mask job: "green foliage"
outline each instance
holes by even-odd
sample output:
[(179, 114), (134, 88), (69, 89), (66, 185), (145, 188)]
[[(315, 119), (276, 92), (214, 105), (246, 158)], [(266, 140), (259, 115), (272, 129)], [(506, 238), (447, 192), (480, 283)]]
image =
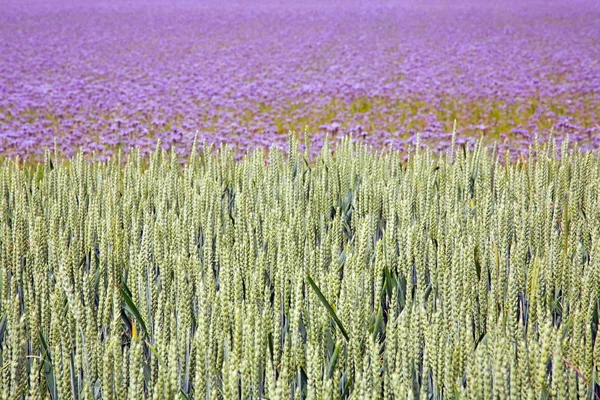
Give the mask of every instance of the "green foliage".
[(413, 151), (406, 163), (397, 152), (378, 153), (346, 138), (332, 155), (327, 148), (310, 164), (290, 134), (289, 155), (273, 148), (266, 163), (262, 152), (251, 153), (238, 163), (231, 148), (215, 151), (206, 145), (181, 166), (174, 153), (158, 150), (144, 161), (135, 150), (124, 164), (117, 158), (105, 163), (87, 162), (81, 153), (69, 161), (47, 152), (43, 165), (23, 165), (17, 160), (5, 160), (0, 167), (0, 399), (139, 399), (143, 398), (226, 399), (411, 399), (594, 398), (600, 390), (600, 340), (598, 336), (600, 292), (600, 167), (597, 156), (564, 146), (559, 159), (554, 142), (532, 145), (532, 157), (507, 165), (479, 144), (473, 152), (459, 147), (452, 154), (434, 155), (428, 150)]
[(343, 335), (346, 340), (349, 340), (348, 334), (343, 325), (337, 316), (333, 308), (330, 304), (325, 298), (319, 288), (315, 283), (309, 275), (305, 278), (315, 292), (321, 302), (325, 307), (330, 315), (333, 319)]

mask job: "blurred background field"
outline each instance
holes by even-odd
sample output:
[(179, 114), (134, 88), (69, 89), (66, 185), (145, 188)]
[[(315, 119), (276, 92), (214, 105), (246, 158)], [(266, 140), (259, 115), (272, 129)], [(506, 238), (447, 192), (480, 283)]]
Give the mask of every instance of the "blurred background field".
[(53, 147), (55, 137), (63, 153), (71, 156), (78, 146), (105, 158), (119, 148), (141, 146), (144, 155), (151, 151), (160, 137), (163, 146), (188, 155), (196, 131), (202, 141), (236, 146), (240, 154), (252, 148), (274, 145), (286, 148), (288, 130), (309, 133), (314, 154), (319, 151), (326, 133), (335, 142), (348, 133), (377, 147), (405, 148), (416, 143), (416, 133), (421, 133), (421, 142), (441, 151), (449, 149), (453, 120), (457, 121), (459, 143), (471, 144), (482, 134), (488, 144), (497, 139), (502, 147), (525, 152), (537, 133), (543, 142), (552, 130), (560, 142), (567, 133), (586, 150), (600, 146), (600, 11), (597, 1), (490, 2), (482, 1), (379, 1), (357, 2), (311, 1), (299, 5), (292, 1), (118, 1), (84, 2), (54, 0), (47, 2), (7, 2), (0, 17), (0, 155), (41, 158), (44, 147)]

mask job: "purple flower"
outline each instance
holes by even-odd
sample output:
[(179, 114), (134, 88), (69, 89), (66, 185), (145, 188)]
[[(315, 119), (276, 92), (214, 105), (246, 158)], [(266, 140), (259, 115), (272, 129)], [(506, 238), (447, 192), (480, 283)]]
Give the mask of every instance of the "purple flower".
[[(301, 133), (307, 125), (312, 138), (327, 133), (331, 139), (349, 134), (376, 147), (388, 146), (398, 134), (413, 137), (419, 132), (423, 142), (442, 148), (451, 142), (448, 132), (456, 118), (461, 137), (479, 136), (500, 137), (521, 148), (531, 141), (530, 131), (548, 135), (551, 125), (559, 138), (569, 133), (576, 140), (591, 144), (599, 132), (590, 127), (600, 111), (598, 58), (600, 50), (590, 39), (590, 32), (598, 31), (597, 14), (589, 11), (595, 3), (585, 0), (568, 9), (556, 1), (545, 5), (543, 13), (526, 3), (506, 2), (490, 5), (482, 0), (449, 2), (429, 8), (415, 2), (367, 3), (312, 2), (298, 9), (289, 1), (258, 0), (252, 8), (236, 7), (214, 0), (197, 3), (181, 0), (170, 1), (167, 15), (160, 9), (167, 1), (133, 2), (115, 7), (93, 3), (74, 6), (72, 0), (58, 0), (32, 8), (27, 2), (12, 5), (0, 15), (0, 30), (10, 34), (10, 45), (4, 46), (0, 66), (0, 140), (5, 152), (26, 153), (35, 151), (28, 137), (39, 141), (51, 135), (65, 136), (70, 149), (97, 141), (103, 150), (123, 144), (128, 150), (135, 145), (154, 147), (156, 138), (184, 153), (191, 148), (190, 135), (197, 130), (214, 142), (232, 144), (239, 151), (285, 141), (288, 128)], [(36, 20), (36, 30), (30, 30), (25, 14)], [(67, 14), (72, 29), (66, 29), (62, 22)], [(546, 21), (560, 19), (560, 24), (550, 24)]]

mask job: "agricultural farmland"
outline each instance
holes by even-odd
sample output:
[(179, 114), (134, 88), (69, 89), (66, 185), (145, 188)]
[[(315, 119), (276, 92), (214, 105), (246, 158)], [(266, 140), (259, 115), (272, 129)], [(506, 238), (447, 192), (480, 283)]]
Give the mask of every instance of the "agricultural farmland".
[(290, 2), (101, 1), (85, 4), (72, 0), (8, 2), (0, 15), (0, 246), (0, 399), (434, 399), (600, 399), (600, 160), (600, 8), (591, 1), (504, 2), (462, 1), (451, 4), (442, 1)]
[(598, 383), (600, 360), (598, 325), (600, 286), (600, 163), (593, 153), (569, 152), (565, 141), (558, 160), (555, 145), (532, 146), (538, 161), (503, 165), (495, 153), (479, 145), (472, 153), (461, 148), (438, 159), (428, 151), (414, 151), (404, 164), (398, 151), (380, 154), (345, 139), (333, 157), (326, 146), (312, 167), (291, 137), (288, 156), (277, 148), (270, 151), (270, 165), (265, 165), (263, 152), (256, 151), (238, 163), (231, 147), (212, 155), (211, 147), (192, 153), (183, 170), (174, 151), (157, 150), (144, 165), (137, 150), (122, 169), (118, 161), (88, 163), (81, 152), (73, 161), (59, 161), (49, 152), (37, 167), (7, 161), (0, 170), (0, 229), (2, 373), (0, 383), (2, 398), (211, 398), (328, 399), (349, 398), (590, 398)]
[(309, 1), (297, 6), (294, 1), (210, 1), (199, 4), (191, 1), (100, 1), (85, 5), (73, 0), (51, 0), (42, 3), (9, 1), (0, 16), (0, 154), (42, 158), (45, 147), (53, 148), (55, 136), (59, 138), (59, 149), (69, 157), (80, 146), (104, 159), (121, 148), (126, 152), (137, 145), (145, 156), (154, 150), (158, 138), (167, 149), (173, 146), (181, 157), (189, 154), (194, 135), (215, 145), (230, 144), (242, 154), (249, 149), (273, 145), (286, 149), (289, 129), (302, 134), (307, 127), (315, 156), (327, 133), (334, 144), (347, 134), (379, 148), (405, 149), (416, 142), (416, 133), (421, 133), (421, 141), (440, 151), (449, 149), (453, 123), (457, 120), (458, 143), (472, 144), (482, 134), (489, 145), (498, 140), (500, 150), (513, 147), (525, 152), (537, 133), (544, 142), (551, 129), (560, 141), (566, 134), (588, 151), (600, 147), (600, 11), (596, 1), (490, 2), (467, 0), (451, 5), (441, 1), (359, 2)]

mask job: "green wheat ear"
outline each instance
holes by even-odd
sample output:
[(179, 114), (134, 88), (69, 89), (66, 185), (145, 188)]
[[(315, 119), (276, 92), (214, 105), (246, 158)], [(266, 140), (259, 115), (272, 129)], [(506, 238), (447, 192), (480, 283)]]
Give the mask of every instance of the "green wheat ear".
[(563, 143), (559, 160), (554, 142), (531, 145), (536, 158), (523, 158), (518, 165), (506, 164), (496, 148), (489, 153), (479, 141), (472, 152), (461, 146), (440, 157), (429, 151), (412, 152), (406, 163), (393, 151), (379, 153), (345, 138), (332, 155), (327, 147), (310, 163), (299, 151), (297, 139), (291, 133), (288, 152), (271, 150), (268, 166), (257, 152), (236, 163), (232, 148), (215, 152), (208, 146), (191, 154), (187, 165), (180, 166), (175, 153), (158, 149), (146, 161), (134, 150), (125, 162), (87, 163), (80, 153), (71, 161), (47, 150), (42, 164), (36, 166), (5, 159), (0, 166), (0, 398), (238, 398), (374, 398), (381, 399), (428, 398), (595, 398), (599, 372), (598, 324), (600, 289), (600, 213), (600, 164), (597, 157), (571, 150)]

